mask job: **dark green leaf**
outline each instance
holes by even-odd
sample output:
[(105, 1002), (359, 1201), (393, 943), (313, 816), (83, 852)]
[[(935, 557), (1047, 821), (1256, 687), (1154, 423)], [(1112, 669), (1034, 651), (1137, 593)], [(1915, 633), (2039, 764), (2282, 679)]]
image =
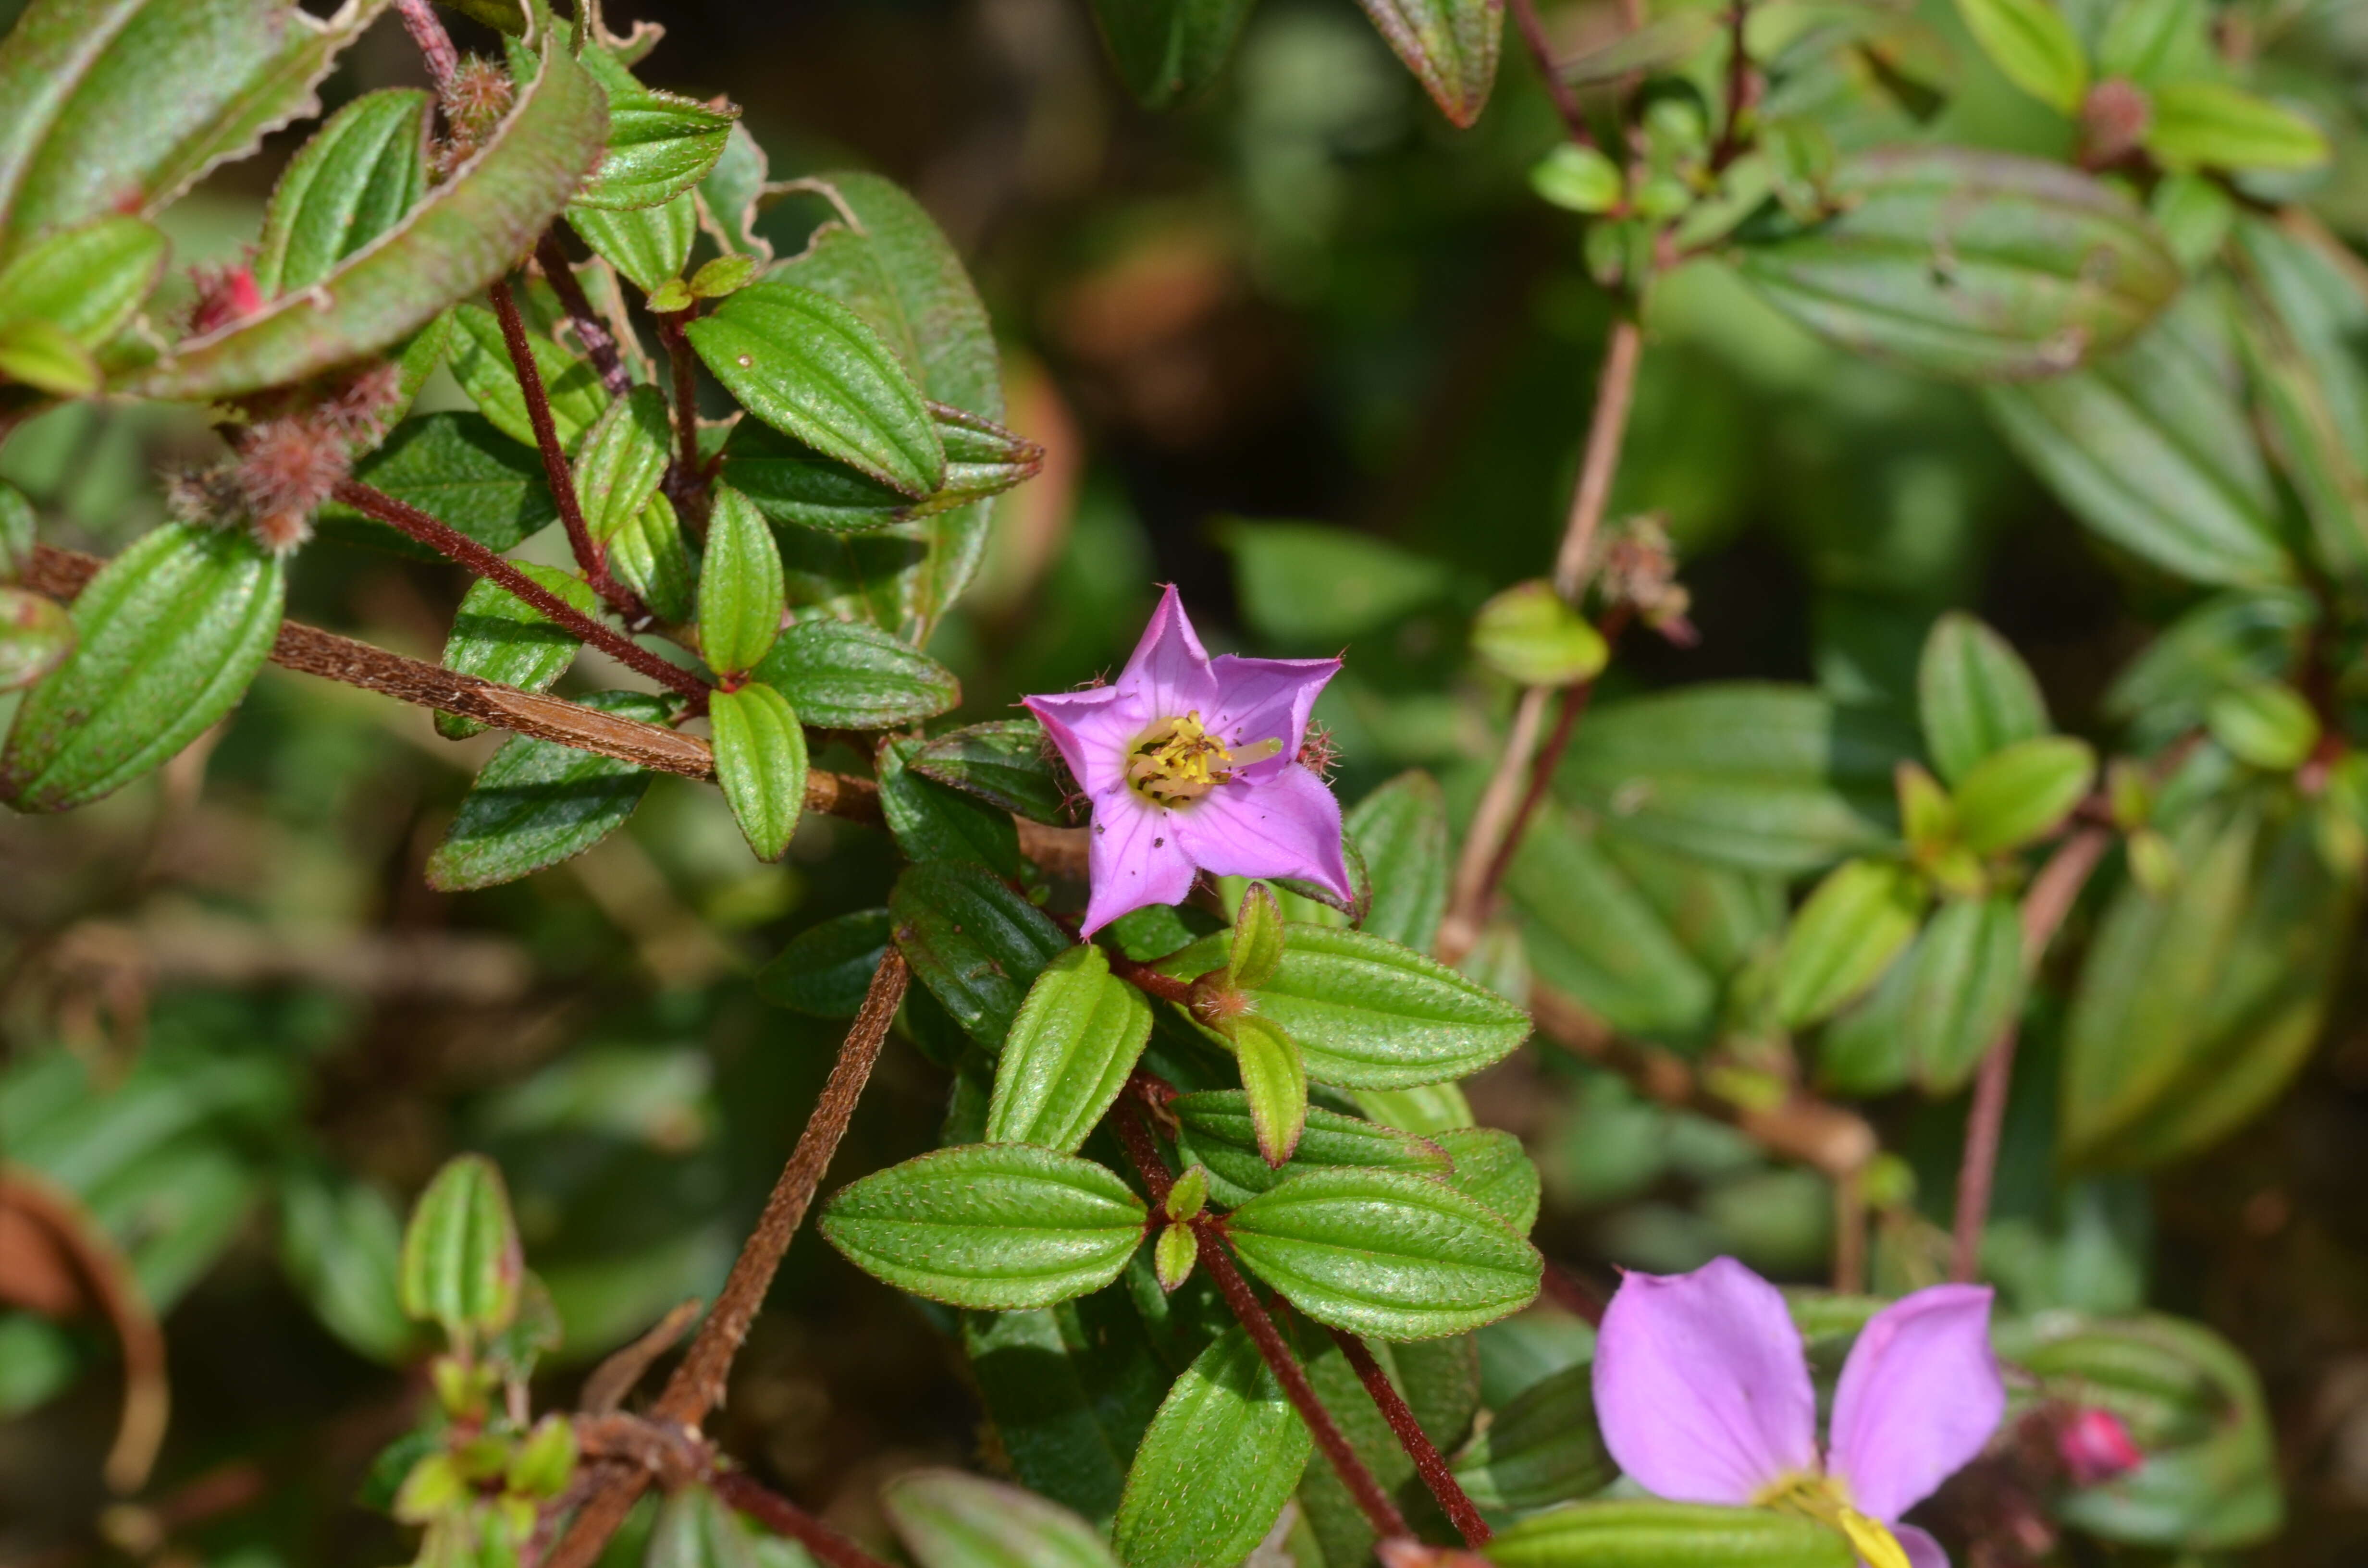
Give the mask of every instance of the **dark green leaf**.
[(2007, 745), (2045, 734), (2050, 727), (2044, 701), (2028, 667), (2007, 642), (1982, 621), (1963, 612), (1950, 611), (1937, 619), (1925, 643), (1918, 673), (1918, 709), (1928, 750), (1941, 778), (1956, 784), (1980, 761)]
[(1047, 963), (1030, 986), (996, 1061), (994, 1093), (985, 1129), (988, 1141), (1030, 1143), (1074, 1153), (1115, 1102), (1147, 1040), (1153, 1021), (1150, 1005), (1139, 989), (1112, 976), (1106, 953), (1087, 943), (1064, 951)]
[(0, 272), (0, 323), (36, 319), (59, 328), (86, 349), (98, 349), (131, 318), (162, 274), (169, 250), (165, 236), (152, 225), (133, 218), (111, 216), (50, 236), (18, 253)]
[(973, 724), (928, 741), (911, 758), (912, 770), (975, 795), (1002, 809), (1041, 823), (1062, 824), (1068, 793), (1041, 726), (1032, 717)]
[(1825, 1017), (1872, 986), (1916, 934), (1925, 898), (1923, 883), (1907, 868), (1892, 862), (1861, 859), (1846, 862), (1827, 876), (1798, 910), (1778, 957), (1774, 1004), (1778, 1017), (1787, 1028), (1798, 1029)]
[(400, 1290), (403, 1310), (414, 1319), (436, 1322), (457, 1342), (503, 1330), (518, 1312), (523, 1261), (500, 1169), (482, 1154), (463, 1154), (448, 1161), (417, 1199), (405, 1230), (401, 1256)]
[(102, 797), (167, 761), (233, 707), (268, 655), (279, 629), (285, 585), (284, 559), (263, 551), (244, 532), (171, 524), (152, 532), (106, 565), (83, 591), (72, 609), (76, 645), (66, 659), (24, 698), (0, 758), (0, 798), (25, 812), (63, 811)]
[(1475, 1504), (1484, 1510), (1528, 1512), (1594, 1495), (1619, 1474), (1599, 1430), (1592, 1397), (1591, 1357), (1531, 1385), (1495, 1415), (1493, 1422), (1454, 1460), (1454, 1474)]
[[(385, 444), (358, 463), (355, 477), (434, 517), (498, 553), (508, 551), (559, 515), (538, 456), (530, 448), (510, 439), (482, 414), (440, 411), (404, 422)], [(433, 552), (386, 526), (335, 504), (322, 513), (332, 532), (419, 558), (433, 558)]]
[(1453, 1165), (1446, 1178), (1448, 1185), (1493, 1210), (1518, 1233), (1527, 1234), (1536, 1221), (1542, 1197), (1541, 1176), (1514, 1134), (1501, 1130), (1468, 1127), (1432, 1133), (1429, 1141), (1447, 1153)]
[(1114, 1279), (1144, 1236), (1146, 1208), (1116, 1175), (1093, 1162), (1023, 1144), (994, 1143), (942, 1149), (865, 1177), (836, 1193), (824, 1208), (819, 1226), (830, 1243), (864, 1270), (904, 1290), (959, 1306), (997, 1311), (1047, 1306), (1099, 1289)]
[(1313, 1449), (1313, 1437), (1245, 1329), (1235, 1326), (1218, 1336), (1179, 1378), (1161, 1405), (1137, 1450), (1112, 1529), (1112, 1541), (1127, 1568), (1190, 1568), (1238, 1562), (1263, 1540), (1292, 1495)]
[(1857, 1559), (1840, 1530), (1811, 1518), (1764, 1509), (1636, 1500), (1583, 1503), (1538, 1514), (1501, 1530), (1488, 1546), (1488, 1560), (1498, 1568), (1849, 1568)]
[(2096, 755), (2087, 743), (2071, 737), (2044, 736), (2016, 742), (1988, 755), (1964, 774), (1954, 793), (1958, 829), (1964, 844), (1979, 854), (1992, 854), (2023, 846), (2052, 832), (2085, 796), (2096, 773)]
[(755, 977), (757, 994), (773, 1004), (822, 1017), (853, 1017), (859, 1011), (871, 977), (891, 940), (893, 917), (887, 909), (871, 909), (840, 915), (803, 931)]
[(1497, 72), (1503, 22), (1502, 6), (1488, 0), (1360, 0), (1374, 24), (1452, 123), (1462, 129), (1474, 125), (1487, 102)]
[(1417, 769), (1399, 775), (1368, 795), (1345, 815), (1345, 832), (1363, 857), (1372, 886), (1372, 898), (1360, 929), (1420, 952), (1429, 952), (1445, 906), (1451, 870), (1447, 819), (1443, 796), (1434, 778)]
[(757, 421), (746, 421), (734, 430), (726, 454), (730, 477), (775, 521), (832, 533), (868, 533), (966, 506), (1008, 490), (1042, 469), (1042, 449), (978, 416), (932, 403), (930, 412), (947, 457), (944, 482), (930, 495), (916, 500)]
[[(818, 729), (876, 731), (898, 727), (943, 713), (961, 704), (960, 681), (946, 666), (871, 624), (812, 618), (787, 627), (754, 672), (756, 677), (784, 692), (807, 723)], [(928, 747), (915, 757), (915, 770), (937, 778), (923, 763)]]
[(2308, 631), (2317, 622), (2317, 608), (2309, 596), (2298, 590), (2282, 589), (2253, 593), (2228, 593), (2205, 600), (2162, 630), (2144, 652), (2124, 666), (2105, 696), (2104, 712), (2112, 722), (2131, 726), (2139, 750), (2152, 751), (2203, 723), (2209, 703), (2226, 688), (2281, 676), (2297, 666)]
[[(554, 625), (542, 613), (489, 580), (472, 582), (459, 608), (443, 655), (444, 667), (531, 691), (547, 691), (570, 666), (580, 645), (575, 635)], [(576, 573), (522, 562), (518, 569), (588, 618), (598, 616), (598, 602), (589, 585)], [(487, 726), (467, 717), (438, 711), (434, 720), (438, 733), (455, 741), (480, 733)]]
[(1155, 1356), (1142, 1323), (1123, 1289), (1112, 1288), (1044, 1310), (962, 1315), (963, 1347), (988, 1417), (1019, 1480), (1032, 1489), (1098, 1521), (1108, 1521), (1118, 1506), (1129, 1462), (1170, 1382), (1171, 1371)]
[[(427, 862), (428, 881), (444, 892), (481, 888), (515, 880), (582, 853), (623, 824), (638, 805), (654, 776), (632, 764), (518, 734), (505, 741), (478, 776), (444, 840)], [(609, 691), (576, 699), (586, 706), (649, 722), (664, 722), (669, 710), (663, 699), (644, 694)]]
[(698, 584), (699, 642), (709, 666), (720, 674), (734, 675), (754, 669), (770, 652), (780, 628), (784, 606), (781, 561), (768, 526), (747, 497), (726, 486), (716, 489)]
[(777, 860), (785, 853), (803, 809), (808, 769), (807, 746), (799, 717), (780, 693), (758, 682), (732, 690), (716, 689), (710, 697), (710, 717), (718, 781), (753, 852), (762, 860)]
[(393, 1206), (374, 1187), (332, 1177), (326, 1171), (292, 1169), (279, 1180), (280, 1232), (279, 1252), (282, 1267), (320, 1322), (343, 1343), (363, 1356), (388, 1365), (398, 1364), (413, 1347), (414, 1333), (404, 1308), (401, 1283), (404, 1225)]
[(895, 938), (917, 975), (974, 1040), (991, 1051), (1000, 1050), (1027, 991), (1047, 961), (1074, 944), (1068, 936), (1011, 886), (980, 866), (939, 862), (911, 866), (898, 880), (890, 900), (896, 921)]
[(74, 645), (74, 626), (68, 609), (43, 596), (15, 587), (0, 586), (0, 692), (17, 691), (42, 678), (66, 658)]
[(1334, 1166), (1397, 1169), (1419, 1175), (1445, 1176), (1452, 1165), (1444, 1149), (1428, 1140), (1318, 1107), (1308, 1108), (1303, 1132), (1287, 1165), (1280, 1172), (1269, 1165), (1259, 1152), (1255, 1121), (1244, 1092), (1222, 1089), (1182, 1096), (1169, 1104), (1179, 1128), (1178, 1149), (1185, 1158), (1208, 1169), (1212, 1198), (1224, 1207), (1236, 1207), (1299, 1171)]
[(2241, 282), (2237, 335), (2269, 433), (2311, 525), (2311, 537), (2323, 565), (2354, 583), (2368, 578), (2368, 371), (2356, 348), (2368, 326), (2368, 302), (2332, 256), (2274, 225), (2248, 219), (2235, 225), (2233, 252)]
[(1827, 187), (1839, 213), (1806, 233), (1745, 250), (1740, 267), (1781, 309), (1846, 348), (1929, 372), (1964, 379), (2029, 379), (2066, 372), (2133, 338), (2180, 290), (2180, 267), (2141, 211), (2126, 195), (2066, 165), (2003, 153), (1937, 146), (1885, 148), (1844, 159)]
[(877, 770), (882, 811), (901, 849), (915, 862), (969, 862), (981, 865), (1005, 880), (1016, 881), (1021, 872), (1017, 833), (1009, 815), (975, 799), (909, 770), (908, 764), (919, 743), (907, 739), (888, 739), (880, 744)]
[(1151, 108), (1164, 108), (1198, 96), (1217, 79), (1254, 0), (1095, 0), (1094, 12), (1104, 40), (1122, 79), (1140, 102)]
[(333, 115), (290, 161), (273, 193), (253, 266), (255, 283), (265, 299), (304, 290), (326, 278), (344, 259), (397, 224), (427, 188), (426, 148), (432, 98), (417, 89), (387, 89), (361, 96)]
[(949, 1470), (920, 1470), (899, 1477), (882, 1487), (881, 1501), (894, 1528), (920, 1568), (1117, 1568), (1097, 1530), (1075, 1514), (1018, 1488)]
[(1332, 1168), (1295, 1176), (1236, 1209), (1227, 1219), (1227, 1238), (1247, 1266), (1316, 1322), (1387, 1340), (1425, 1339), (1462, 1332), (1515, 1312), (1535, 1297), (1542, 1267), (1538, 1255), (1489, 1208), (1434, 1180), (1394, 1171)]

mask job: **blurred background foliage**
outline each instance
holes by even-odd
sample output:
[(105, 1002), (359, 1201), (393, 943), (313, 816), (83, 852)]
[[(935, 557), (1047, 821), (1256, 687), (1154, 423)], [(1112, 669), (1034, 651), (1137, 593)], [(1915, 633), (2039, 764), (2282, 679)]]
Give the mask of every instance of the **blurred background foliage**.
[[(91, 1312), (0, 1311), (0, 1561), (61, 1564), (146, 1555), (162, 1535), (239, 1568), (393, 1560), (398, 1529), (351, 1502), (373, 1455), (412, 1420), (418, 1345), (380, 1290), (404, 1204), (451, 1151), (493, 1153), (567, 1335), (547, 1374), (558, 1403), (586, 1366), (686, 1296), (712, 1296), (818, 1087), (839, 1029), (759, 1003), (749, 977), (793, 930), (879, 900), (886, 844), (813, 817), (783, 865), (754, 866), (716, 792), (662, 779), (628, 829), (552, 873), (479, 893), (432, 892), (420, 869), (495, 737), (444, 743), (422, 710), (270, 668), (232, 721), (156, 776), (71, 816), (0, 819), (0, 1135), (6, 1156), (74, 1195), (122, 1246), (167, 1331), (174, 1416), (153, 1507), (110, 1509), (97, 1477), (118, 1403), (114, 1337)], [(1350, 652), (1319, 713), (1340, 744), (1343, 799), (1419, 765), (1469, 802), (1510, 696), (1473, 668), (1463, 631), (1479, 603), (1552, 557), (1611, 312), (1571, 221), (1533, 198), (1528, 171), (1562, 131), (1531, 66), (1509, 47), (1497, 96), (1475, 130), (1452, 131), (1347, 0), (1266, 0), (1206, 100), (1155, 117), (1126, 97), (1078, 0), (717, 0), (636, 7), (668, 29), (648, 74), (681, 91), (737, 100), (781, 174), (871, 165), (911, 187), (968, 256), (1005, 343), (1013, 426), (1049, 449), (1044, 476), (1003, 498), (985, 574), (931, 646), (963, 679), (969, 722), (1121, 662), (1158, 582), (1178, 582), (1213, 643), (1279, 654)], [(1819, 343), (1710, 263), (1663, 279), (1612, 513), (1658, 512), (1681, 556), (1698, 644), (1630, 639), (1606, 694), (1736, 677), (1795, 681), (1910, 721), (1917, 651), (1944, 608), (1975, 609), (2027, 656), (2064, 731), (2126, 741), (2108, 683), (2200, 591), (2099, 541), (2009, 451), (1974, 391), (1896, 372)], [(2269, 1392), (2291, 1524), (2249, 1562), (2335, 1566), (2368, 1556), (2368, 1015), (2348, 982), (2317, 1054), (2271, 1110), (2199, 1160), (2066, 1184), (2054, 1169), (2055, 1018), (2025, 1031), (1989, 1260), (2014, 1309), (2170, 1310), (2214, 1325), (2250, 1356)], [(1480, 1121), (1520, 1132), (1546, 1176), (1540, 1246), (1566, 1263), (1673, 1270), (1729, 1252), (1782, 1279), (1825, 1276), (1834, 1199), (1825, 1180), (1554, 1051), (1533, 1051), (1467, 1085)], [(727, 1449), (866, 1535), (878, 1482), (916, 1461), (981, 1462), (981, 1409), (954, 1347), (913, 1305), (808, 1238), (797, 1244), (712, 1431)], [(39, 501), (50, 540), (108, 554), (160, 520), (154, 472), (208, 449), (196, 414), (74, 404), (0, 448), (0, 474)], [(465, 579), (325, 540), (311, 547), (290, 614), (432, 660)], [(2243, 8), (2270, 88), (2368, 112), (2368, 6), (2284, 0)], [(1924, 0), (1915, 16), (1956, 47), (1959, 77), (1930, 132), (1956, 142), (2064, 156), (2069, 141), (1969, 46), (1953, 8)], [(945, 1109), (941, 1074), (897, 1040), (857, 1117), (835, 1181), (932, 1147)], [(1961, 1112), (1901, 1095), (1871, 1108), (1900, 1168), (1887, 1223), (1944, 1219)], [(256, 223), (287, 136), (169, 211), (177, 262), (231, 258)], [(2312, 199), (2329, 225), (2368, 241), (2368, 142), (2349, 136)], [(347, 58), (324, 100), (422, 78), (391, 17)], [(1580, 0), (1546, 13), (1569, 49), (1617, 33), (1617, 6)], [(1483, 1338), (1489, 1378), (1511, 1390), (1543, 1333)], [(790, 200), (764, 219), (787, 248), (820, 213)], [(575, 688), (619, 685), (587, 650)]]

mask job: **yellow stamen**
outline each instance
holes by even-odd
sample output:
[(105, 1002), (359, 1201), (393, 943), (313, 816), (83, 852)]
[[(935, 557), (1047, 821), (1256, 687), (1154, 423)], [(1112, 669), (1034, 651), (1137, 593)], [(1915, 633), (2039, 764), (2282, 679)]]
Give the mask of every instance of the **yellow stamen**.
[[(1161, 719), (1140, 735), (1129, 750), (1127, 782), (1142, 796), (1155, 804), (1170, 807), (1190, 803), (1231, 778), (1237, 764), (1235, 756), (1202, 726), (1198, 710), (1184, 716)], [(1280, 752), (1280, 741), (1269, 741), (1245, 749), (1240, 763), (1255, 762)]]
[(1846, 1487), (1836, 1478), (1797, 1472), (1770, 1484), (1753, 1496), (1753, 1504), (1813, 1517), (1842, 1532), (1866, 1568), (1913, 1568), (1904, 1548), (1887, 1526), (1850, 1506)]

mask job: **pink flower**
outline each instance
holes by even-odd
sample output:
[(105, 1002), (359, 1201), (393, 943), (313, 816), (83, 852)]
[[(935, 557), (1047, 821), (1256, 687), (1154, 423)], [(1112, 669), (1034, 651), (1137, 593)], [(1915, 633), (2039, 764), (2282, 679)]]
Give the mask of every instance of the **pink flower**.
[(1777, 1290), (1739, 1263), (1723, 1256), (1687, 1276), (1625, 1275), (1601, 1323), (1593, 1372), (1594, 1401), (1606, 1445), (1622, 1471), (1647, 1491), (1674, 1501), (1774, 1507), (1814, 1517), (1840, 1528), (1869, 1568), (1947, 1568), (1947, 1555), (1933, 1538), (1899, 1517), (1978, 1454), (2005, 1413), (2005, 1391), (1987, 1334), (1992, 1292), (1985, 1288), (1948, 1284), (1914, 1292), (1877, 1312), (1861, 1330), (1841, 1372), (1825, 1452), (1816, 1442), (1816, 1399), (1801, 1338)]
[(1348, 900), (1353, 894), (1344, 858), (1340, 807), (1321, 778), (1298, 760), (1312, 705), (1340, 661), (1208, 657), (1170, 585), (1121, 676), (1110, 685), (1078, 692), (1028, 697), (1024, 704), (1042, 722), (1091, 805), (1090, 892), (1084, 935), (1141, 907), (1183, 901), (1198, 870), (1257, 878), (1304, 878)]
[(2056, 1431), (2058, 1455), (2075, 1483), (2083, 1486), (2102, 1484), (2140, 1467), (2145, 1458), (2120, 1420), (2109, 1411), (2086, 1406), (2073, 1412)]

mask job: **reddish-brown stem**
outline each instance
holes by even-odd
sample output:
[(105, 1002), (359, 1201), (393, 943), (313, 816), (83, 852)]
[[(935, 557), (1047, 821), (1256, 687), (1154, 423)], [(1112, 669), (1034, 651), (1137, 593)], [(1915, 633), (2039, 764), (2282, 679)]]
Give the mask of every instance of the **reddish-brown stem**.
[(1134, 961), (1117, 952), (1110, 952), (1109, 959), (1112, 974), (1156, 998), (1178, 1004), (1190, 1004), (1192, 983), (1189, 981), (1163, 974), (1150, 965)]
[(711, 1484), (721, 1500), (753, 1517), (777, 1534), (794, 1540), (817, 1558), (835, 1568), (886, 1568), (885, 1564), (783, 1496), (762, 1485), (744, 1471), (720, 1469), (712, 1476)]
[(1713, 171), (1724, 170), (1742, 152), (1741, 123), (1744, 113), (1750, 106), (1751, 83), (1749, 56), (1746, 45), (1748, 9), (1742, 0), (1736, 0), (1728, 12), (1729, 58), (1725, 87), (1726, 97), (1725, 123), (1710, 161)]
[(705, 471), (699, 449), (695, 358), (684, 329), (691, 314), (689, 311), (657, 313), (660, 340), (667, 356), (673, 388), (673, 411), (678, 449), (666, 480), (669, 497), (695, 529), (704, 528), (706, 504)]
[(1574, 143), (1592, 147), (1595, 140), (1576, 90), (1563, 79), (1554, 60), (1553, 46), (1532, 0), (1510, 0), (1519, 29)]
[(553, 229), (545, 232), (534, 251), (539, 267), (571, 320), (604, 387), (612, 397), (624, 397), (632, 384), (609, 326), (594, 310)]
[(1454, 1477), (1444, 1458), (1423, 1429), (1406, 1402), (1360, 1338), (1335, 1326), (1330, 1333), (1441, 1508), (1470, 1546), (1477, 1551), (1493, 1538), (1493, 1531)]
[(548, 396), (508, 280), (497, 279), (487, 290), (519, 384), (549, 483), (574, 555), (597, 594), (629, 615), (642, 608), (608, 571), (604, 551), (589, 533), (564, 446), (559, 439)]
[[(900, 949), (892, 945), (882, 956), (834, 1067), (752, 1233), (740, 1253), (710, 1315), (653, 1406), (652, 1415), (660, 1422), (694, 1429), (723, 1397), (729, 1370), (848, 1127), (903, 998), (911, 973)], [(647, 1471), (619, 1468), (609, 1470), (548, 1561), (550, 1568), (588, 1568), (649, 1482)], [(860, 1558), (830, 1561), (870, 1562)]]
[(1591, 1324), (1600, 1324), (1606, 1303), (1599, 1290), (1550, 1259), (1544, 1261), (1542, 1278), (1542, 1292), (1556, 1305)]
[[(1281, 1335), (1224, 1246), (1221, 1227), (1215, 1217), (1204, 1215), (1193, 1222), (1199, 1265), (1210, 1276), (1376, 1533), (1384, 1539), (1410, 1533), (1402, 1513), (1360, 1460), (1315, 1392)], [(1121, 1138), (1156, 1206), (1164, 1206), (1174, 1181), (1139, 1104), (1123, 1101), (1115, 1119)]]
[(709, 687), (695, 673), (674, 665), (582, 613), (490, 549), (420, 510), (357, 480), (340, 481), (332, 493), (335, 498), (432, 548), (483, 578), (495, 583), (584, 642), (596, 647), (640, 673), (694, 699), (703, 699)]
[(431, 80), (440, 94), (447, 90), (458, 67), (458, 52), (440, 19), (435, 14), (431, 0), (396, 0), (396, 7), (405, 28), (425, 59)]
[[(1962, 1282), (1975, 1278), (1990, 1203), (2019, 1033), (2011, 1021), (1981, 1062), (1969, 1114), (1958, 1184), (1952, 1238), (1951, 1279)], [(2022, 904), (2024, 972), (2032, 973), (2112, 840), (2110, 829), (2084, 825), (2064, 840), (2033, 880)]]
[[(1564, 688), (1554, 729), (1532, 760), (1527, 789), (1507, 825), (1494, 858), (1489, 863), (1477, 895), (1477, 906), (1483, 913), (1490, 908), (1526, 834), (1529, 824), (1544, 801), (1560, 761), (1590, 701), (1597, 683), (1590, 679)], [(1624, 602), (1614, 606), (1604, 617), (1601, 631), (1608, 643), (1616, 642), (1630, 618), (1632, 608)]]

